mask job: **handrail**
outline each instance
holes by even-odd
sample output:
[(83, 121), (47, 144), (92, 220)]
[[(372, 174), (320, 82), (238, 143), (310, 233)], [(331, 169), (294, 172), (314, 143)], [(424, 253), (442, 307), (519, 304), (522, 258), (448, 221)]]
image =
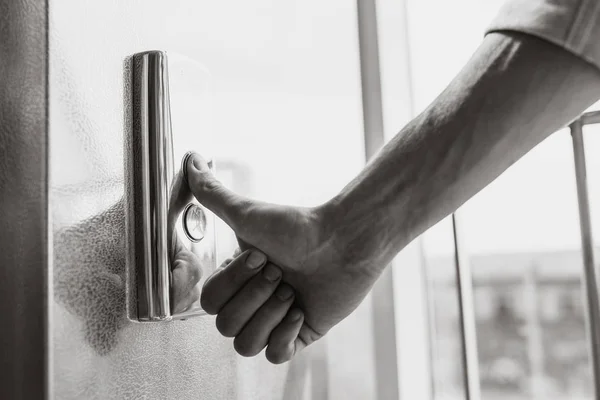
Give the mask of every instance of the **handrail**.
[(600, 111), (591, 111), (593, 112), (588, 112), (581, 115), (582, 116), (578, 119), (581, 121), (582, 125), (599, 124), (600, 122)]

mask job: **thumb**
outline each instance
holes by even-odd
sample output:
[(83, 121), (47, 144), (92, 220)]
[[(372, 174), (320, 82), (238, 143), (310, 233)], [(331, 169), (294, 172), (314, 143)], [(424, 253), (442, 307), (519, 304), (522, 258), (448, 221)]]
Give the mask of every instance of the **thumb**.
[(237, 232), (237, 228), (241, 226), (242, 219), (245, 211), (250, 201), (228, 189), (220, 182), (216, 178), (210, 169), (206, 160), (198, 154), (194, 153), (189, 153), (183, 163), (184, 174), (187, 178), (187, 182), (190, 189), (193, 194), (199, 202), (228, 224), (233, 230)]

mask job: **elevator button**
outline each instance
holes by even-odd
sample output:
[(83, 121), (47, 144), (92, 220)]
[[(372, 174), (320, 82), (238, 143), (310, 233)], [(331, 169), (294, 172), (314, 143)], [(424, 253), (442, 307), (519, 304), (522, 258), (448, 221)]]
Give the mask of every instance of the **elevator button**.
[(206, 231), (207, 223), (206, 217), (204, 211), (199, 205), (192, 203), (185, 207), (182, 220), (184, 231), (189, 240), (193, 242), (198, 242), (203, 239)]

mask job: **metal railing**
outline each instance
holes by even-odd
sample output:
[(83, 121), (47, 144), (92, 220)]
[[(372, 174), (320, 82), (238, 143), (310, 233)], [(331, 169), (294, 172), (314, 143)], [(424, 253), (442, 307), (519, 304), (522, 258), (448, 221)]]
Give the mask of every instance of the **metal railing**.
[(587, 325), (592, 358), (592, 367), (595, 399), (600, 400), (600, 308), (596, 267), (594, 262), (593, 239), (590, 212), (585, 155), (585, 150), (583, 134), (583, 126), (600, 123), (600, 112), (596, 111), (583, 114), (569, 126), (572, 136), (579, 211), (584, 273), (583, 277), (587, 311), (586, 321)]
[[(583, 261), (583, 278), (586, 308), (586, 321), (590, 348), (594, 393), (594, 399), (600, 400), (600, 300), (598, 290), (598, 281), (594, 258), (592, 226), (591, 222), (583, 132), (584, 125), (600, 124), (600, 110), (583, 114), (569, 125), (572, 137), (579, 211)], [(473, 295), (473, 285), (471, 272), (461, 233), (459, 212), (452, 215), (453, 229), (455, 245), (455, 262), (457, 281), (457, 290), (462, 344), (463, 380), (465, 387), (465, 397), (469, 400), (480, 400), (480, 383)]]
[(461, 337), (463, 370), (463, 380), (466, 400), (480, 400), (480, 390), (479, 362), (478, 357), (476, 327), (473, 293), (472, 274), (468, 260), (467, 253), (464, 248), (464, 243), (461, 224), (460, 226), (460, 211), (456, 211), (452, 216), (452, 220), (455, 250), (455, 263), (458, 301)]

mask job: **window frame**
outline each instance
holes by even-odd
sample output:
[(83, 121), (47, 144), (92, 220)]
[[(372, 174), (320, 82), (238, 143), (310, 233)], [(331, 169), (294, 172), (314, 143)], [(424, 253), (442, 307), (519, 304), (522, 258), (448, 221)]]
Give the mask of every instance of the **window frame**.
[[(573, 144), (573, 154), (575, 169), (581, 238), (581, 246), (583, 257), (583, 280), (586, 310), (585, 314), (587, 331), (591, 357), (593, 384), (596, 399), (600, 399), (600, 299), (598, 291), (598, 278), (594, 260), (594, 249), (591, 222), (583, 130), (586, 125), (600, 124), (600, 111), (591, 111), (583, 114), (573, 121), (569, 126)], [(477, 351), (477, 337), (473, 296), (473, 278), (464, 244), (460, 221), (460, 209), (452, 215), (454, 241), (455, 245), (455, 264), (457, 280), (457, 294), (459, 302), (459, 312), (462, 346), (463, 372), (463, 378), (467, 400), (479, 400), (481, 395), (478, 352)]]

